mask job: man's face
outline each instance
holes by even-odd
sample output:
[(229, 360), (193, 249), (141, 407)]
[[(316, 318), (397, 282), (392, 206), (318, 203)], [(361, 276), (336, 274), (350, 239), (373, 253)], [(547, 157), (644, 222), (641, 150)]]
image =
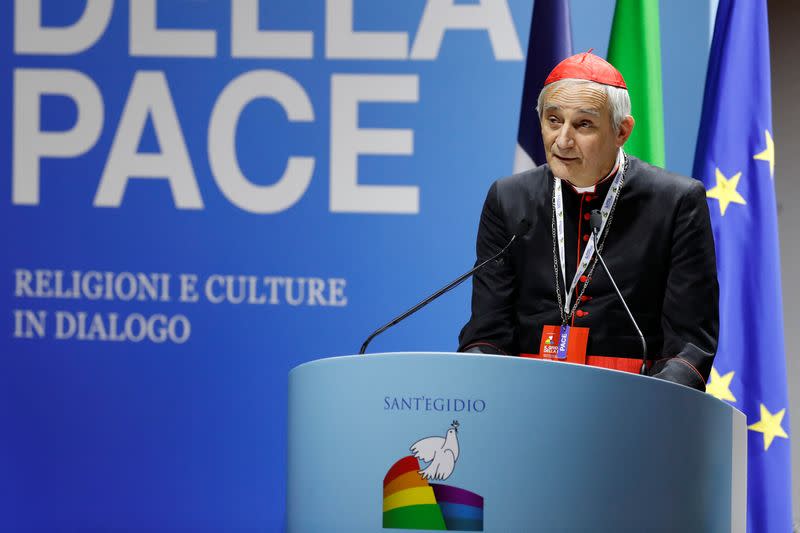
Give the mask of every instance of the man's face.
[(618, 150), (628, 138), (633, 126), (633, 118), (628, 116), (619, 129), (615, 130), (605, 90), (592, 84), (561, 85), (545, 93), (542, 109), (541, 127), (547, 161), (554, 175), (567, 180), (578, 186), (589, 186), (603, 178), (612, 170)]

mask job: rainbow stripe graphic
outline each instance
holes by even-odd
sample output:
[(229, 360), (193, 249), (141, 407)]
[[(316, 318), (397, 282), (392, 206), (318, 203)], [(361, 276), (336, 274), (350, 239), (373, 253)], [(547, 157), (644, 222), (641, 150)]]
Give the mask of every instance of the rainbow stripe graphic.
[(456, 487), (440, 484), (431, 484), (419, 475), (420, 463), (414, 456), (406, 456), (395, 463), (386, 474), (383, 485), (383, 528), (464, 531), (483, 531), (483, 513), (484, 501), (482, 497), (472, 492)]

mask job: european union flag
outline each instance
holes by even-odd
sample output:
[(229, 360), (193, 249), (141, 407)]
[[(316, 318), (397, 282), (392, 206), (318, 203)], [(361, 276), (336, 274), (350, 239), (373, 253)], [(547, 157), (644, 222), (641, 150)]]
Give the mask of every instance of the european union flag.
[(778, 234), (774, 178), (774, 145), (772, 135), (768, 26), (765, 0), (720, 0), (709, 61), (702, 116), (693, 174), (706, 185), (716, 245), (720, 291), (720, 335), (718, 352), (707, 391), (745, 412), (748, 422), (748, 532), (788, 532), (792, 530), (788, 400), (783, 332)]

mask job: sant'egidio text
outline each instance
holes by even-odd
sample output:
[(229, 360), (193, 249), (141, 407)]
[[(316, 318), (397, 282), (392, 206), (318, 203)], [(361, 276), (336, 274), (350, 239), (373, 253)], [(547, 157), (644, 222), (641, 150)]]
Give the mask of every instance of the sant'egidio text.
[(420, 396), (412, 397), (398, 397), (386, 396), (384, 399), (384, 410), (397, 411), (424, 411), (447, 412), (483, 412), (486, 407), (485, 401), (480, 399), (471, 399), (449, 398)]

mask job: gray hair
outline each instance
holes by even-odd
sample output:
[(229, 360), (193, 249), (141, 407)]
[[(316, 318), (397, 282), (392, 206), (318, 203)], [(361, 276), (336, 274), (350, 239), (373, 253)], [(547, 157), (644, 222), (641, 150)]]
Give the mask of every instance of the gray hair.
[(631, 114), (631, 106), (629, 94), (626, 89), (603, 84), (588, 80), (569, 78), (565, 78), (552, 83), (543, 87), (539, 94), (536, 109), (539, 115), (540, 121), (544, 110), (543, 106), (545, 95), (548, 91), (552, 91), (562, 87), (567, 87), (588, 84), (605, 92), (612, 117), (612, 121), (615, 131), (619, 128), (623, 120)]

